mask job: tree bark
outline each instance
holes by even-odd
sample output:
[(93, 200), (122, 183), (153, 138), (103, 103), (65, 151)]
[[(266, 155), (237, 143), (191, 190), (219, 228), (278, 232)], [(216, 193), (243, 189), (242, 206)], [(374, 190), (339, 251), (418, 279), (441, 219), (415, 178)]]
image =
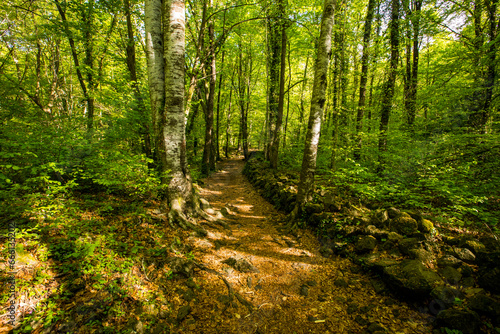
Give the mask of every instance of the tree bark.
[(309, 59), (309, 55), (308, 53), (306, 60), (306, 62), (304, 70), (303, 81), (301, 89), (300, 101), (299, 116), (299, 124), (297, 134), (297, 139), (299, 142), (301, 135), (301, 131), (304, 121), (303, 123), (305, 113), (304, 92), (306, 88), (307, 80), (307, 75)]
[(247, 159), (249, 154), (248, 145), (248, 126), (247, 122), (250, 94), (250, 84), (252, 67), (251, 50), (247, 53), (248, 57), (244, 59), (242, 47), (240, 46), (239, 58), (238, 71), (238, 90), (239, 94), (240, 114), (240, 133), (239, 144), (238, 146), (242, 145), (245, 160)]
[(498, 21), (497, 8), (498, 0), (486, 0), (485, 2), (488, 12), (489, 26), (488, 28), (489, 46), (487, 50), (487, 54), (488, 64), (486, 72), (485, 89), (485, 94), (484, 105), (481, 111), (480, 118), (480, 133), (485, 134), (486, 132), (486, 126), (491, 113), (491, 109), (493, 97), (493, 90), (496, 80), (496, 64), (497, 42), (498, 27), (497, 25)]
[(171, 225), (175, 222), (184, 228), (191, 228), (202, 234), (206, 235), (206, 231), (190, 222), (187, 217), (193, 214), (202, 214), (197, 197), (193, 188), (186, 157), (185, 122), (184, 101), (185, 88), (184, 84), (185, 74), (185, 5), (184, 0), (166, 0), (164, 10), (165, 15), (163, 37), (165, 65), (164, 69), (165, 79), (165, 120), (163, 128), (166, 163), (166, 167), (169, 172), (168, 199), (170, 210), (168, 215)]
[(322, 114), (326, 99), (327, 78), (331, 48), (331, 40), (334, 17), (334, 10), (335, 0), (325, 0), (320, 33), (318, 44), (317, 58), (315, 66), (314, 80), (309, 121), (307, 130), (305, 147), (304, 149), (296, 204), (291, 214), (290, 220), (291, 228), (296, 227), (296, 219), (300, 213), (304, 204), (312, 198), (313, 185), (316, 168), (316, 163), (318, 146), (321, 129)]
[(217, 161), (221, 161), (220, 152), (220, 134), (219, 136), (220, 130), (220, 111), (221, 97), (223, 78), (223, 72), (222, 72), (224, 65), (225, 50), (224, 48), (222, 52), (221, 63), (221, 73), (219, 77), (218, 93), (217, 100), (217, 109), (216, 116), (217, 114), (216, 127), (216, 137), (215, 141), (216, 145), (216, 157)]
[(128, 69), (130, 74), (131, 84), (136, 102), (135, 107), (137, 114), (140, 115), (140, 129), (139, 131), (142, 138), (142, 151), (148, 158), (152, 158), (149, 128), (149, 123), (144, 102), (140, 90), (137, 77), (135, 43), (132, 23), (131, 19), (130, 4), (129, 0), (124, 0), (127, 29), (127, 35), (128, 39), (126, 49), (126, 60)]
[(226, 126), (226, 134), (225, 153), (225, 157), (229, 159), (229, 152), (230, 132), (230, 122), (231, 116), (232, 98), (232, 94), (234, 87), (234, 78), (236, 71), (234, 70), (232, 75), (231, 77), (231, 81), (229, 97), (229, 104), (227, 113)]
[(213, 130), (214, 102), (215, 97), (216, 75), (216, 59), (213, 48), (214, 38), (214, 27), (212, 21), (208, 26), (210, 42), (207, 58), (209, 77), (210, 75), (209, 84), (209, 90), (207, 102), (207, 106), (205, 116), (205, 141), (201, 169), (201, 173), (207, 177), (210, 171), (211, 170), (215, 170), (214, 158), (212, 153), (213, 139), (214, 135)]
[(157, 168), (161, 175), (162, 179), (162, 183), (166, 183), (165, 175), (167, 171), (167, 165), (165, 151), (165, 141), (163, 132), (164, 122), (165, 96), (165, 78), (164, 65), (163, 34), (162, 27), (163, 15), (162, 0), (145, 0), (145, 7), (146, 50), (148, 79), (153, 126), (155, 153)]
[(399, 54), (399, 11), (400, 5), (399, 0), (392, 0), (391, 18), (390, 27), (390, 36), (391, 54), (389, 72), (387, 81), (385, 85), (384, 94), (382, 98), (382, 102), (381, 117), (379, 139), (379, 171), (383, 170), (384, 159), (383, 154), (387, 149), (387, 133), (390, 115), (395, 88), (395, 83), (396, 79)]
[(279, 144), (281, 135), (283, 115), (284, 109), (285, 87), (286, 56), (286, 47), (287, 39), (284, 18), (285, 14), (284, 11), (285, 11), (284, 7), (283, 0), (280, 0), (279, 5), (280, 16), (279, 21), (279, 25), (281, 29), (280, 71), (279, 72), (279, 86), (278, 103), (276, 115), (276, 123), (274, 127), (274, 132), (272, 136), (271, 147), (271, 157), (270, 155), (271, 168), (277, 169), (278, 165), (279, 151)]
[(365, 22), (363, 38), (363, 48), (361, 62), (361, 71), (359, 95), (358, 110), (357, 109), (356, 125), (357, 145), (354, 152), (354, 159), (359, 161), (361, 152), (362, 140), (361, 134), (363, 127), (363, 118), (365, 110), (366, 90), (368, 75), (369, 49), (372, 22), (373, 20), (375, 4), (375, 0), (369, 0)]
[[(268, 127), (268, 141), (266, 144), (266, 159), (270, 161), (273, 155), (273, 149), (275, 140), (276, 128), (278, 114), (280, 75), (280, 54), (282, 37), (280, 33), (280, 16), (274, 13), (267, 19), (269, 32), (268, 47), (269, 78), (268, 101), (269, 108)], [(280, 5), (281, 3), (283, 0), (280, 0)]]
[(93, 72), (94, 72), (93, 38), (92, 29), (93, 22), (94, 0), (88, 1), (88, 6), (87, 13), (83, 12), (83, 21), (85, 25), (85, 42), (84, 40), (85, 48), (85, 55), (84, 62), (87, 67), (87, 74), (86, 72), (88, 86), (87, 107), (87, 127), (90, 134), (93, 128), (95, 107), (94, 88), (95, 89)]
[[(87, 109), (93, 109), (93, 99), (92, 101), (81, 70), (79, 59), (73, 36), (69, 28), (69, 24), (66, 17), (66, 14), (58, 0), (55, 0), (55, 3), (62, 20), (65, 31), (66, 36), (70, 45), (71, 52), (77, 75), (78, 80), (84, 96), (85, 100), (87, 103)], [(87, 121), (87, 127), (90, 132), (93, 122)]]

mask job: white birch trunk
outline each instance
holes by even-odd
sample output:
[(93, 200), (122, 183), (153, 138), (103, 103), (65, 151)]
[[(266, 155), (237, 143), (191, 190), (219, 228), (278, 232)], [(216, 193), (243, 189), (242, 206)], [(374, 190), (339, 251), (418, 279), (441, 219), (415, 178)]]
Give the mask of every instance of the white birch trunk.
[(145, 0), (145, 18), (146, 40), (146, 50), (149, 88), (153, 121), (155, 150), (156, 150), (156, 160), (159, 165), (161, 173), (166, 171), (166, 165), (164, 144), (163, 131), (163, 119), (165, 104), (165, 79), (163, 50), (162, 17), (162, 0)]
[(327, 76), (331, 47), (331, 42), (332, 30), (334, 19), (334, 8), (335, 0), (325, 0), (319, 41), (318, 45), (317, 58), (315, 66), (313, 90), (312, 95), (309, 120), (304, 151), (296, 204), (291, 216), (290, 220), (292, 224), (305, 203), (310, 200), (312, 194), (316, 164), (318, 146), (320, 135), (323, 111), (326, 100)]
[(185, 87), (184, 83), (185, 77), (185, 5), (184, 0), (165, 0), (164, 45), (165, 67), (165, 120), (163, 128), (166, 162), (166, 167), (169, 171), (168, 199), (170, 207), (169, 218), (170, 223), (176, 222), (183, 228), (189, 227), (206, 236), (206, 231), (188, 221), (186, 214), (203, 214), (199, 207), (198, 198), (194, 192), (187, 164), (186, 155), (185, 122), (184, 101)]

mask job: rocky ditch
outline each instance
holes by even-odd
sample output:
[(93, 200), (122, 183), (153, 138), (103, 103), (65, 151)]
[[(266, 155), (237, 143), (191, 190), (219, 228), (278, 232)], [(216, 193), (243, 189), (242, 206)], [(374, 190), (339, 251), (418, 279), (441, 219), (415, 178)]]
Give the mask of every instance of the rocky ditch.
[[(316, 189), (315, 201), (304, 208), (304, 220), (308, 226), (316, 229), (322, 245), (321, 252), (325, 257), (340, 256), (349, 258), (373, 276), (372, 283), (376, 291), (381, 294), (390, 293), (396, 297), (414, 301), (422, 311), (435, 315), (435, 328), (458, 330), (465, 333), (500, 332), (500, 243), (494, 235), (469, 234), (450, 231), (435, 225), (430, 217), (420, 212), (391, 207), (353, 205), (351, 201), (340, 197), (335, 189)], [(243, 173), (256, 188), (260, 189), (263, 196), (278, 208), (289, 213), (293, 208), (297, 191), (296, 186), (299, 180), (292, 174), (280, 174), (272, 171), (259, 153), (254, 153), (245, 166)]]

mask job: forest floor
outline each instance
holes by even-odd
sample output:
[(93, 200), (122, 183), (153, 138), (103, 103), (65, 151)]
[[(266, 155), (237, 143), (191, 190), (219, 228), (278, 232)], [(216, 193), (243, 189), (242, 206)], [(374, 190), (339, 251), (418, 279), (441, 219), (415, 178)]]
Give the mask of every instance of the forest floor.
[[(127, 197), (122, 194), (100, 193), (76, 193), (67, 198), (40, 198), (40, 204), (17, 215), (15, 281), (16, 297), (16, 328), (8, 325), (9, 281), (7, 263), (0, 262), (0, 303), (6, 307), (0, 317), (0, 333), (26, 333), (39, 334), (62, 333), (155, 333), (270, 333), (432, 333), (431, 316), (385, 292), (379, 294), (375, 292), (378, 280), (369, 276), (347, 259), (335, 256), (326, 258), (319, 254), (320, 245), (315, 235), (310, 230), (300, 230), (293, 236), (279, 232), (286, 217), (263, 199), (242, 174), (244, 161), (239, 157), (220, 162), (216, 173), (200, 181), (199, 194), (209, 201), (215, 213), (222, 212), (226, 217), (214, 222), (198, 221), (208, 232), (207, 237), (198, 237), (195, 232), (172, 228), (159, 208), (162, 204), (156, 200)], [(0, 233), (0, 254), (6, 258), (9, 252), (7, 234)]]
[(251, 313), (245, 306), (235, 301), (224, 304), (227, 289), (220, 278), (206, 271), (199, 271), (194, 278), (199, 281), (204, 289), (197, 296), (197, 301), (191, 305), (190, 313), (177, 329), (181, 333), (350, 333), (375, 332), (383, 327), (389, 333), (428, 333), (432, 331), (429, 316), (419, 312), (409, 305), (396, 300), (388, 295), (380, 295), (375, 292), (371, 279), (349, 260), (338, 257), (324, 258), (319, 253), (320, 245), (313, 233), (302, 229), (296, 238), (280, 233), (279, 228), (285, 217), (259, 195), (242, 174), (244, 163), (241, 159), (231, 159), (220, 163), (218, 172), (206, 179), (200, 193), (217, 210), (230, 209), (225, 220), (227, 224), (225, 228), (215, 224), (204, 224), (209, 233), (207, 238), (190, 237), (188, 241), (194, 244), (193, 254), (196, 260), (221, 273), (239, 294), (253, 304), (254, 309)]

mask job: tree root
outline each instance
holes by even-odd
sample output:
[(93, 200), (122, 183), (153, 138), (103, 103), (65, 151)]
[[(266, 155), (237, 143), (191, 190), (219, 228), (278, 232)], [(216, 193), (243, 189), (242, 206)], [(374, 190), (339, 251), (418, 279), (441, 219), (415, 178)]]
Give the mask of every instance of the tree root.
[(254, 308), (253, 304), (248, 301), (237, 292), (233, 289), (232, 285), (224, 278), (222, 274), (201, 264), (195, 262), (195, 265), (202, 270), (203, 270), (216, 275), (223, 280), (228, 290), (229, 294), (230, 297), (234, 296), (241, 304), (247, 308), (249, 312), (253, 312)]
[(176, 208), (171, 207), (169, 212), (168, 215), (168, 220), (171, 227), (175, 229), (174, 223), (175, 224), (176, 224), (185, 230), (190, 229), (194, 230), (195, 232), (204, 237), (208, 235), (207, 231), (201, 227), (193, 223), (186, 217), (182, 211)]
[(298, 221), (297, 217), (299, 212), (299, 208), (300, 207), (296, 206), (294, 208), (287, 218), (287, 222), (285, 226), (283, 228), (283, 232), (286, 234), (290, 234), (294, 232), (298, 229)]

